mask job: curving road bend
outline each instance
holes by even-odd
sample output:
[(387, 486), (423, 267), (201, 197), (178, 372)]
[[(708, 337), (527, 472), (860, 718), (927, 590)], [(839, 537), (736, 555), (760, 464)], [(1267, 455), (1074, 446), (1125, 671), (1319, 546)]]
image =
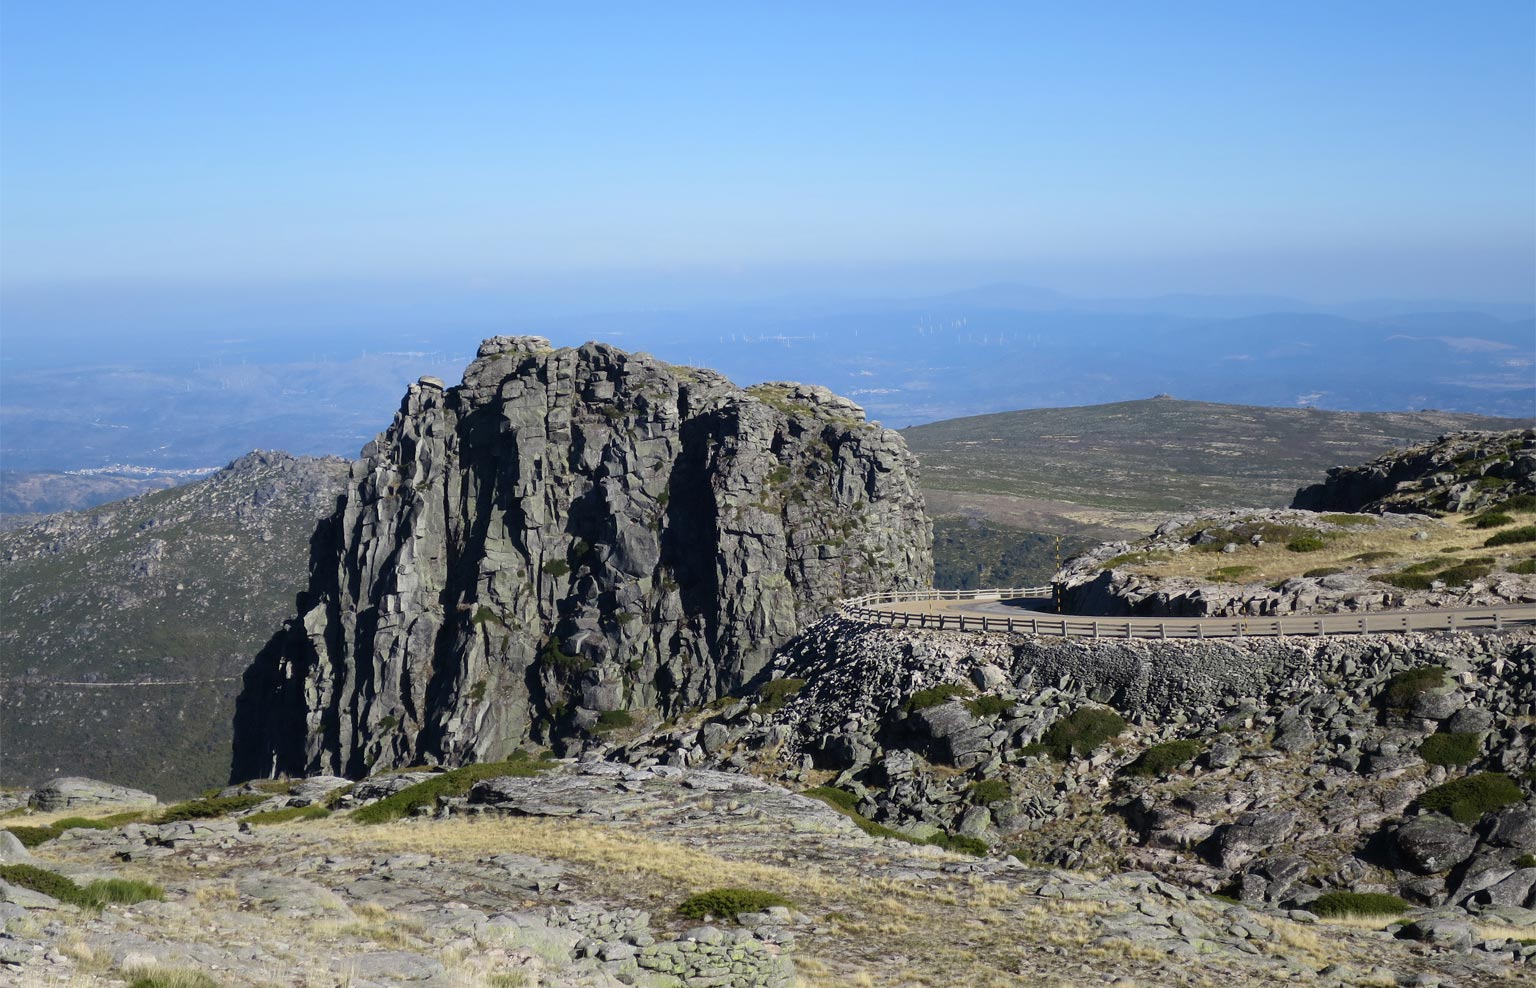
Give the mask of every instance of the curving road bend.
[(1050, 608), (1050, 587), (970, 591), (925, 591), (879, 594), (844, 601), (839, 609), (845, 616), (886, 626), (1090, 638), (1170, 638), (1193, 639), (1296, 635), (1310, 636), (1421, 631), (1474, 631), (1536, 626), (1536, 603), (1502, 606), (1265, 617), (1188, 617), (1180, 618), (1100, 617), (1054, 613)]

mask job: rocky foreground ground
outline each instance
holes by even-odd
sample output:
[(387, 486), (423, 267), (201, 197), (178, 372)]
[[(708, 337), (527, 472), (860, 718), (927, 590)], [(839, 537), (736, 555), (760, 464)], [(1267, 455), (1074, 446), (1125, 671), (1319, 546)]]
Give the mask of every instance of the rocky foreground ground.
[[(87, 909), (64, 905), (14, 885), (0, 885), (0, 983), (27, 985), (475, 986), (1106, 985), (1510, 985), (1536, 982), (1535, 945), (1515, 930), (1458, 916), (1374, 924), (1321, 922), (1309, 912), (1260, 909), (1187, 893), (1144, 872), (1112, 875), (1024, 866), (1013, 858), (973, 858), (867, 835), (827, 805), (737, 773), (570, 762), (528, 777), (490, 778), (419, 817), (367, 827), (340, 811), (419, 781), (413, 773), (360, 784), (324, 819), (265, 825), (252, 815), (287, 805), (320, 803), (345, 780), (316, 779), (241, 810), (244, 817), (70, 831), (35, 848), (30, 862), (86, 881), (107, 876), (141, 879), (163, 888), (164, 899)], [(723, 886), (772, 891), (790, 904), (735, 916), (683, 917), (677, 906), (694, 894)], [(25, 854), (6, 840), (12, 862)]]

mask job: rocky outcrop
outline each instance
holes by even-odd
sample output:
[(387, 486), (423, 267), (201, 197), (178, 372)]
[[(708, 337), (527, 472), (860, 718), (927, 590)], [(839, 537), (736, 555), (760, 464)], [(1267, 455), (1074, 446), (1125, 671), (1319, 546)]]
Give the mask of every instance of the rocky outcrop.
[(37, 788), (30, 797), (30, 807), (40, 812), (81, 811), (107, 808), (128, 809), (153, 807), (158, 803), (157, 797), (149, 793), (127, 787), (80, 777), (60, 777)]
[[(942, 831), (1066, 867), (1151, 869), (1164, 879), (1288, 908), (1302, 907), (1328, 890), (1392, 891), (1414, 902), (1469, 911), (1536, 907), (1536, 870), (1527, 875), (1521, 856), (1536, 851), (1536, 777), (1528, 773), (1536, 743), (1536, 633), (1351, 635), (1215, 641), (1076, 639), (877, 628), (834, 617), (817, 625), (779, 654), (770, 681), (741, 699), (610, 751), (609, 757), (640, 767), (729, 767), (805, 786), (828, 779), (864, 817), (920, 840)], [(1518, 802), (1464, 824), (1415, 802), (1434, 786), (1483, 772), (1507, 774), (1519, 784)], [(1115, 740), (1063, 758), (1054, 729), (1107, 706), (1124, 718)], [(1447, 741), (1464, 750), (1447, 758)]]
[(601, 344), (558, 350), (538, 336), (486, 340), (458, 388), (428, 378), (411, 387), (393, 423), (355, 462), (341, 507), (316, 536), (311, 582), (295, 617), (247, 672), (236, 721), (234, 777), (331, 772), (355, 776), (390, 766), (499, 759), (529, 739), (550, 744), (599, 726), (608, 711), (635, 710), (666, 714), (701, 704), (752, 679), (780, 645), (846, 595), (931, 582), (931, 530), (916, 483), (915, 462), (898, 434), (865, 421), (861, 408), (820, 388), (775, 383), (742, 390), (714, 372), (677, 367)]
[[(1278, 617), (1309, 614), (1352, 614), (1405, 609), (1498, 606), (1536, 602), (1536, 575), (1509, 571), (1517, 557), (1465, 559), (1441, 553), (1420, 584), (1382, 579), (1400, 571), (1408, 558), (1396, 552), (1366, 552), (1334, 565), (1278, 579), (1265, 576), (1268, 549), (1296, 537), (1316, 537), (1322, 544), (1366, 531), (1373, 537), (1411, 546), (1430, 537), (1430, 529), (1443, 533), (1445, 523), (1420, 515), (1331, 515), (1296, 509), (1249, 509), (1175, 515), (1147, 538), (1134, 542), (1104, 543), (1070, 559), (1055, 577), (1063, 609), (1079, 615), (1159, 617)], [(1181, 558), (1238, 564), (1222, 569), (1215, 563), (1204, 564), (1210, 576), (1189, 576), (1139, 571)], [(1441, 575), (1464, 562), (1470, 565)]]
[(1457, 432), (1432, 442), (1390, 452), (1366, 465), (1331, 467), (1325, 481), (1298, 490), (1291, 507), (1315, 511), (1423, 513), (1468, 513), (1495, 505), (1514, 495), (1536, 493), (1536, 429), (1505, 432)]

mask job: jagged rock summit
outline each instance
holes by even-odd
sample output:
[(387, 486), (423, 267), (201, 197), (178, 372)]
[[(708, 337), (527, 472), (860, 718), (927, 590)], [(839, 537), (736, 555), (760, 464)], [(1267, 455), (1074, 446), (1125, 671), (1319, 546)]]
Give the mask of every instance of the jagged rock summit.
[(498, 760), (529, 740), (559, 746), (628, 717), (616, 710), (668, 714), (712, 700), (754, 677), (780, 646), (843, 596), (930, 583), (931, 529), (917, 484), (915, 460), (898, 434), (865, 421), (862, 408), (821, 388), (769, 383), (742, 390), (714, 371), (680, 367), (597, 343), (557, 350), (539, 336), (485, 340), (457, 388), (427, 378), (410, 388), (391, 426), (355, 461), (339, 511), (316, 533), (310, 583), (292, 619), (248, 669), (236, 719), (233, 777), (331, 772), (353, 776), (403, 765)]

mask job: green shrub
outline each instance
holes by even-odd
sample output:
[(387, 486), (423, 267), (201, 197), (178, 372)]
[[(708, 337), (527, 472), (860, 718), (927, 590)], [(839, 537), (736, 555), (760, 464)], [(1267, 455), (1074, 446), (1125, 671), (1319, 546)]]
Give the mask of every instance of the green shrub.
[(636, 721), (633, 715), (629, 710), (610, 710), (599, 713), (596, 729), (601, 732), (620, 730), (632, 727)]
[(951, 851), (979, 856), (986, 855), (987, 849), (985, 843), (973, 838), (957, 837), (939, 833), (925, 840), (869, 820), (856, 810), (857, 798), (846, 791), (827, 786), (821, 786), (803, 791), (801, 795), (820, 800), (852, 821), (866, 834), (875, 837), (893, 839), (910, 844), (937, 846)]
[(1199, 741), (1186, 739), (1170, 741), (1154, 745), (1145, 750), (1123, 770), (1129, 775), (1142, 776), (1161, 776), (1194, 760), (1202, 752), (1203, 746)]
[(1481, 735), (1475, 732), (1442, 732), (1430, 736), (1421, 744), (1419, 752), (1424, 761), (1430, 764), (1452, 767), (1462, 767), (1474, 761), (1481, 751)]
[(160, 824), (218, 817), (265, 802), (271, 797), (263, 793), (252, 793), (225, 797), (217, 797), (195, 800), (168, 807), (157, 816), (156, 822)]
[(152, 883), (127, 879), (106, 879), (91, 882), (83, 891), (86, 897), (94, 903), (105, 904), (132, 904), (148, 900), (160, 901), (164, 899), (164, 890), (159, 886)]
[(1511, 803), (1521, 802), (1523, 795), (1521, 790), (1507, 774), (1493, 772), (1484, 772), (1444, 783), (1429, 790), (1420, 796), (1417, 805), (1423, 809), (1447, 814), (1458, 822), (1466, 824), (1474, 823), (1487, 813)]
[(1513, 564), (1507, 568), (1509, 573), (1523, 575), (1529, 575), (1536, 574), (1536, 556)]
[(937, 686), (917, 691), (908, 699), (904, 707), (904, 711), (911, 712), (938, 706), (955, 698), (969, 696), (972, 692), (970, 688), (959, 684), (942, 684)]
[(1515, 859), (1514, 864), (1517, 868), (1536, 868), (1536, 854), (1526, 853)]
[(549, 575), (557, 578), (562, 577), (570, 573), (571, 569), (570, 565), (563, 559), (554, 559), (546, 562), (542, 567), (543, 572)]
[(1392, 551), (1379, 550), (1375, 551), (1369, 551), (1360, 553), (1354, 556), (1350, 557), (1350, 561), (1359, 562), (1369, 564), (1380, 562), (1397, 557), (1398, 553)]
[(199, 971), (184, 968), (158, 967), (129, 971), (129, 980), (127, 988), (219, 988), (218, 983), (209, 976)]
[(506, 762), (473, 764), (439, 774), (354, 811), (349, 816), (356, 823), (368, 825), (384, 823), (409, 816), (419, 807), (435, 806), (439, 798), (464, 795), (479, 780), (505, 776), (530, 777), (554, 767), (552, 763), (541, 761), (530, 761), (525, 758)]
[(317, 803), (301, 807), (293, 806), (260, 812), (242, 818), (242, 822), (254, 825), (262, 825), (277, 824), (323, 818), (330, 815), (330, 810), (325, 806)]
[(94, 903), (85, 895), (85, 890), (66, 876), (29, 864), (0, 865), (0, 879), (10, 884), (49, 896), (64, 903), (90, 908)]
[(1321, 521), (1337, 526), (1366, 526), (1375, 525), (1379, 522), (1376, 517), (1366, 514), (1335, 513), (1322, 516)]
[(1076, 710), (1068, 716), (1058, 720), (1048, 728), (1041, 742), (1047, 751), (1060, 760), (1067, 760), (1074, 754), (1082, 756), (1089, 755), (1106, 741), (1121, 734), (1126, 728), (1126, 723), (1114, 710), (1098, 707), (1084, 707)]
[(984, 805), (1005, 800), (1011, 796), (1011, 791), (1006, 781), (994, 778), (974, 782), (968, 788), (971, 798), (975, 803)]
[(1508, 498), (1497, 506), (1498, 510), (1526, 513), (1536, 512), (1536, 494), (1520, 494)]
[(1385, 683), (1378, 700), (1381, 705), (1390, 709), (1403, 709), (1411, 705), (1418, 696), (1427, 693), (1444, 685), (1448, 669), (1440, 666), (1426, 666), (1407, 670), (1392, 677)]
[(694, 919), (703, 919), (707, 916), (734, 921), (739, 914), (763, 911), (772, 907), (789, 907), (793, 904), (787, 899), (775, 893), (759, 890), (736, 888), (717, 888), (691, 896), (678, 907), (679, 914)]
[(103, 830), (114, 829), (128, 824), (142, 821), (146, 815), (144, 811), (128, 811), (97, 818), (71, 817), (60, 819), (49, 825), (61, 833), (71, 829), (86, 829)]
[(854, 794), (831, 786), (819, 786), (802, 792), (803, 795), (818, 799), (847, 814), (856, 812), (857, 798)]
[(145, 815), (142, 811), (127, 811), (99, 818), (69, 817), (42, 826), (8, 825), (3, 828), (11, 832), (23, 846), (30, 849), (52, 840), (71, 829), (113, 829), (131, 823), (143, 820)]
[(1409, 907), (1405, 901), (1394, 895), (1378, 893), (1360, 893), (1345, 891), (1333, 891), (1325, 894), (1308, 904), (1307, 909), (1320, 917), (1329, 918), (1356, 916), (1396, 916), (1405, 913)]
[(989, 694), (972, 699), (966, 700), (965, 705), (976, 718), (985, 718), (1000, 715), (1013, 705), (1013, 700), (997, 695)]
[(989, 849), (987, 844), (981, 839), (962, 835), (952, 835), (940, 833), (935, 835), (924, 842), (929, 845), (936, 846), (955, 853), (962, 853), (977, 857), (985, 856)]
[(1485, 563), (1469, 560), (1444, 570), (1438, 575), (1438, 579), (1453, 587), (1465, 586), (1488, 575), (1493, 567)]
[(1312, 578), (1319, 578), (1334, 575), (1345, 571), (1341, 567), (1320, 567), (1305, 571), (1302, 576)]
[(1489, 511), (1477, 517), (1473, 524), (1476, 529), (1486, 529), (1499, 527), (1514, 523), (1515, 518), (1511, 515), (1495, 511)]
[(125, 879), (107, 879), (94, 881), (83, 888), (68, 877), (37, 866), (25, 864), (0, 865), (0, 880), (49, 896), (64, 903), (90, 909), (99, 909), (106, 904), (131, 904), (151, 899), (162, 900), (165, 894), (160, 887), (151, 883)]
[(545, 641), (541, 649), (541, 660), (545, 665), (567, 676), (575, 676), (585, 672), (592, 667), (592, 662), (584, 656), (566, 654), (554, 636), (550, 636)]
[(10, 825), (5, 828), (26, 848), (31, 849), (56, 838), (62, 832), (50, 826), (38, 826)]
[(1368, 577), (1371, 581), (1383, 583), (1407, 590), (1425, 590), (1430, 589), (1434, 578), (1429, 574), (1415, 573), (1394, 573), (1392, 574), (1379, 574)]
[(1401, 568), (1398, 572), (1404, 574), (1432, 573), (1455, 563), (1448, 563), (1443, 560), (1425, 560)]
[(1286, 543), (1286, 549), (1291, 552), (1302, 553), (1314, 552), (1324, 549), (1328, 543), (1322, 536), (1308, 534), (1297, 536)]
[(1500, 532), (1491, 537), (1484, 542), (1484, 547), (1493, 547), (1531, 542), (1536, 541), (1536, 525), (1529, 525)]
[(1250, 565), (1235, 565), (1216, 568), (1210, 572), (1210, 578), (1225, 582), (1237, 582), (1248, 576), (1258, 572), (1258, 567)]
[(760, 700), (756, 706), (757, 712), (770, 713), (781, 709), (790, 697), (802, 690), (806, 684), (806, 680), (794, 678), (774, 679), (764, 684), (758, 692)]

